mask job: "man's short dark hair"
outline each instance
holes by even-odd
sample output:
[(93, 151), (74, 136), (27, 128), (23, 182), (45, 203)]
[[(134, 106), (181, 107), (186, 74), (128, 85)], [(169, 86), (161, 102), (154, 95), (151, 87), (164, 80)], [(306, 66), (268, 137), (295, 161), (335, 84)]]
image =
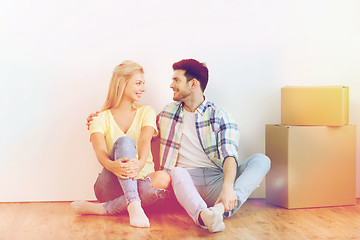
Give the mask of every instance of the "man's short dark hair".
[(187, 79), (187, 81), (189, 81), (194, 78), (196, 78), (200, 83), (201, 90), (204, 92), (208, 82), (208, 69), (205, 63), (201, 63), (198, 61), (194, 59), (185, 59), (180, 61), (173, 64), (173, 70), (185, 70), (185, 75)]

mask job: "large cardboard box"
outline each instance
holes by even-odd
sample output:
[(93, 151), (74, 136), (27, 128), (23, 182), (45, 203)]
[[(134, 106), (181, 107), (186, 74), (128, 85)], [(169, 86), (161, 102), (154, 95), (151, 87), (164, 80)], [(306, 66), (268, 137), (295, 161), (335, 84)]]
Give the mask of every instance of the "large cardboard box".
[(344, 86), (328, 86), (326, 87), (285, 87), (281, 89), (281, 124), (288, 125), (311, 125), (334, 126), (341, 126), (349, 123), (349, 88)]
[(356, 202), (356, 125), (346, 125), (341, 127), (307, 126), (266, 125), (266, 155), (272, 160), (272, 166), (266, 178), (266, 197), (268, 202), (280, 206), (290, 209), (297, 208), (319, 207), (347, 205), (354, 205)]

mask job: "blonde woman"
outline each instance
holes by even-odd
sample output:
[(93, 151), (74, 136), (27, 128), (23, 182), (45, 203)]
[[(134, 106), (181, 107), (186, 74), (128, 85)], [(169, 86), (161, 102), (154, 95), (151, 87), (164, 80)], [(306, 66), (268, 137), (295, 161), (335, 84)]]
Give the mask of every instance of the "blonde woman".
[(157, 135), (156, 116), (154, 109), (149, 106), (136, 104), (145, 91), (144, 71), (140, 65), (131, 61), (125, 61), (114, 69), (106, 101), (103, 110), (93, 120), (90, 125), (90, 139), (99, 162), (104, 168), (97, 180), (94, 187), (96, 197), (100, 203), (94, 203), (83, 201), (76, 201), (72, 203), (74, 211), (81, 214), (116, 214), (127, 210), (130, 218), (130, 224), (135, 227), (149, 227), (150, 223), (142, 207), (153, 203), (164, 196), (161, 192), (169, 186), (170, 176), (164, 171), (154, 172), (154, 165), (151, 152), (151, 138)]

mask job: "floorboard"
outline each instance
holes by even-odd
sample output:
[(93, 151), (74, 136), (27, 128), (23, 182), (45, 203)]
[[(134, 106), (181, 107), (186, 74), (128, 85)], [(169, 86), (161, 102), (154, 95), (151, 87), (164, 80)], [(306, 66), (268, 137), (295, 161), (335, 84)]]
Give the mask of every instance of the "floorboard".
[(268, 204), (264, 199), (249, 199), (235, 215), (224, 221), (227, 228), (223, 232), (212, 234), (194, 224), (185, 212), (180, 207), (169, 211), (147, 212), (152, 227), (146, 229), (134, 228), (130, 226), (127, 214), (112, 216), (78, 215), (74, 214), (68, 202), (24, 203), (0, 203), (0, 240), (25, 239), (49, 239), (54, 240), (61, 239), (93, 239), (97, 240), (122, 239), (132, 239), (136, 240), (157, 239), (183, 240), (192, 239), (224, 239), (228, 240), (237, 239), (263, 239), (267, 240), (278, 239), (360, 239), (360, 199), (357, 200), (357, 205), (351, 206), (288, 210)]

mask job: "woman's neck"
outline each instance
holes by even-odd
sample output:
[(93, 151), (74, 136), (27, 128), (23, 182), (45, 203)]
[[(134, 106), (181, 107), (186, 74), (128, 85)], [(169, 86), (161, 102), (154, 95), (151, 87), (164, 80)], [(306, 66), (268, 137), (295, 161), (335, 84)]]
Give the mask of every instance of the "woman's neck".
[(131, 112), (137, 110), (134, 107), (134, 102), (130, 101), (127, 101), (129, 100), (122, 98), (119, 104), (119, 105), (113, 108), (112, 109), (112, 110), (117, 111), (127, 112)]

